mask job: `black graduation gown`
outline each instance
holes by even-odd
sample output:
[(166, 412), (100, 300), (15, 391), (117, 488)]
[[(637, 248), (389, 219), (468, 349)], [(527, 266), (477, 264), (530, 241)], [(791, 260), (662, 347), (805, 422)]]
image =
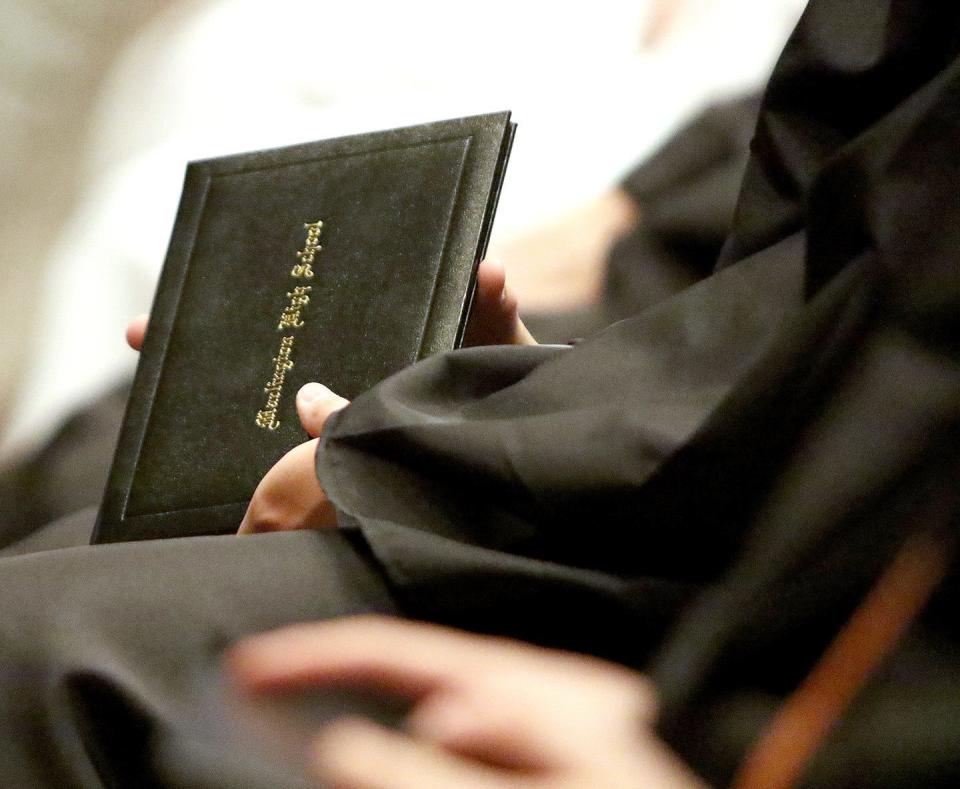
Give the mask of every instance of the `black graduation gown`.
[[(960, 112), (960, 7), (891, 0), (813, 0), (781, 60), (764, 101), (735, 226), (716, 275), (577, 347), (476, 348), (429, 359), (383, 382), (329, 422), (318, 455), (318, 475), (340, 512), (340, 531), (73, 548), (0, 560), (0, 717), (19, 736), (0, 738), (0, 771), (30, 785), (161, 780), (181, 786), (184, 763), (203, 764), (205, 750), (183, 746), (197, 708), (219, 703), (205, 695), (223, 645), (239, 634), (283, 622), (362, 610), (384, 610), (600, 654), (652, 671), (664, 696), (663, 731), (703, 774), (722, 783), (778, 702), (800, 680), (912, 528), (955, 528), (960, 390), (957, 253), (960, 242), (956, 130)], [(955, 571), (884, 675), (865, 692), (807, 774), (809, 786), (953, 786), (960, 775), (960, 729), (953, 714), (938, 714), (960, 695)]]
[[(960, 7), (900, 0), (813, 0), (789, 43), (766, 92), (734, 226), (714, 277), (572, 349), (479, 350), (427, 361), (363, 396), (327, 429), (317, 467), (325, 487), (380, 560), (405, 608), (420, 616), (491, 629), (515, 627), (550, 641), (642, 663), (652, 648), (659, 654), (650, 665), (665, 697), (663, 728), (678, 748), (712, 779), (723, 782), (781, 698), (798, 684), (911, 529), (956, 529), (960, 414), (960, 146)], [(810, 783), (833, 786), (954, 786), (960, 779), (959, 671), (955, 571), (892, 665), (868, 689), (809, 771)], [(553, 609), (534, 600), (544, 584), (528, 582), (539, 575), (556, 583)]]

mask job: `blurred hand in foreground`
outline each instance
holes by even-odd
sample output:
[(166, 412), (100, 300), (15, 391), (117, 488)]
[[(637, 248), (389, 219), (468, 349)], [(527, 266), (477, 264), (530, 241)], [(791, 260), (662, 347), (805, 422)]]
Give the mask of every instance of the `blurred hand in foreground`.
[(518, 642), (473, 635), (431, 625), (371, 616), (297, 625), (247, 639), (234, 646), (229, 656), (230, 673), (242, 691), (250, 694), (344, 685), (376, 690), (410, 699), (415, 704), (404, 734), (358, 719), (339, 722), (319, 731), (311, 757), (316, 776), (342, 789), (422, 789), (426, 787), (455, 787), (459, 789), (703, 789), (703, 783), (651, 732), (656, 706), (653, 690), (644, 678), (622, 667), (593, 658), (537, 648)]

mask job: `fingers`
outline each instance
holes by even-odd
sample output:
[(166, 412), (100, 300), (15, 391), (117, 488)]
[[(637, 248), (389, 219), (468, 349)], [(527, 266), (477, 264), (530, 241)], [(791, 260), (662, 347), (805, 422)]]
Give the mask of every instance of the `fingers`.
[(506, 298), (506, 272), (503, 263), (497, 259), (486, 259), (480, 263), (477, 273), (477, 297), (492, 304)]
[(504, 266), (499, 260), (488, 259), (481, 262), (478, 268), (474, 301), (465, 339), (465, 345), (518, 344), (537, 344), (518, 316), (518, 301), (506, 285), (506, 275)]
[(318, 440), (314, 439), (297, 446), (281, 458), (265, 475), (255, 491), (239, 529), (238, 534), (311, 528), (322, 528), (336, 525), (336, 513), (323, 491), (316, 476), (315, 457)]
[(468, 682), (474, 686), (485, 669), (510, 665), (510, 671), (499, 670), (500, 679), (512, 678), (518, 685), (509, 691), (513, 695), (532, 676), (595, 681), (599, 677), (609, 697), (650, 694), (645, 685), (641, 686), (632, 671), (583, 656), (545, 650), (518, 641), (482, 636), (431, 624), (371, 615), (297, 624), (245, 639), (233, 648), (230, 660), (232, 672), (243, 687), (258, 691), (304, 684), (341, 684), (366, 685), (411, 696)]
[(264, 690), (308, 683), (365, 685), (407, 696), (416, 696), (456, 678), (475, 664), (481, 638), (436, 626), (375, 616), (362, 616), (330, 621), (295, 625), (247, 639), (235, 647), (230, 656), (231, 671), (241, 685), (251, 690)]
[(255, 491), (237, 534), (309, 528), (322, 528), (336, 525), (336, 512), (324, 493), (316, 476), (315, 459), (319, 435), (329, 415), (347, 406), (349, 402), (319, 383), (309, 383), (302, 387), (297, 396), (296, 403), (299, 417), (304, 428), (313, 439), (293, 448), (272, 467), (263, 478)]
[[(503, 702), (495, 697), (496, 693), (486, 692), (480, 698), (467, 687), (457, 691), (436, 693), (419, 704), (407, 720), (407, 728), (414, 735), (450, 750), (498, 767), (529, 772), (541, 769), (564, 758), (564, 748), (558, 754), (549, 739), (550, 730), (538, 725), (539, 721), (525, 714), (524, 705), (516, 696)], [(487, 683), (484, 691), (492, 690)]]
[(511, 344), (518, 345), (537, 345), (539, 344), (518, 316), (514, 328), (514, 337)]
[[(356, 685), (413, 699), (416, 707), (407, 720), (408, 737), (360, 721), (334, 726), (319, 741), (316, 754), (317, 772), (338, 787), (396, 789), (449, 786), (494, 789), (575, 786), (618, 787), (638, 785), (636, 779), (624, 780), (640, 768), (633, 754), (652, 717), (656, 702), (649, 681), (621, 666), (570, 653), (554, 652), (509, 640), (478, 636), (437, 626), (376, 616), (365, 616), (320, 623), (299, 624), (239, 642), (228, 655), (230, 673), (241, 689), (248, 692), (287, 689), (300, 685)], [(689, 785), (649, 782), (654, 786)]]
[(141, 314), (130, 321), (126, 330), (126, 341), (131, 348), (136, 351), (140, 351), (143, 345), (148, 321), (148, 314)]
[(315, 382), (304, 385), (299, 391), (296, 398), (296, 405), (301, 424), (308, 435), (315, 438), (320, 435), (328, 417), (333, 413), (347, 406), (349, 402), (321, 384)]
[(360, 720), (346, 720), (328, 727), (318, 739), (314, 754), (314, 764), (321, 778), (342, 789), (450, 789), (508, 789), (519, 785), (491, 768), (472, 763), (429, 744)]

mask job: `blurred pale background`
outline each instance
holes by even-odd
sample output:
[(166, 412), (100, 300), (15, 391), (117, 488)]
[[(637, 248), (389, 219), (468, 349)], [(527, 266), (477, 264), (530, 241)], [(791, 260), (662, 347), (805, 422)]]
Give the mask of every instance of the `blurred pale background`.
[(597, 0), (589, 3), (429, 0), (331, 2), (299, 0), (0, 0), (0, 275), (0, 466), (43, 441), (69, 412), (132, 373), (136, 358), (122, 343), (127, 317), (148, 310), (175, 211), (187, 160), (487, 111), (512, 108), (519, 130), (494, 232), (494, 245), (515, 277), (522, 303), (546, 309), (565, 300), (523, 273), (524, 260), (506, 258), (528, 236), (599, 195), (703, 103), (760, 86), (803, 6), (802, 0)]

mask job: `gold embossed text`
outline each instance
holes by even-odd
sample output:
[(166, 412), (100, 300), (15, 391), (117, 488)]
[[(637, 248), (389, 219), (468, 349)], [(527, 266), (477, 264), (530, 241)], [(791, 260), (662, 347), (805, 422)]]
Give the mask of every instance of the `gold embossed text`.
[(318, 220), (317, 222), (304, 224), (307, 234), (304, 248), (295, 254), (299, 261), (291, 270), (291, 276), (297, 278), (312, 278), (314, 274), (312, 267), (318, 253), (322, 248), (319, 243), (323, 222)]
[(274, 364), (273, 375), (263, 390), (268, 395), (263, 409), (258, 412), (256, 418), (256, 426), (270, 430), (275, 430), (280, 424), (277, 413), (284, 382), (288, 371), (294, 367), (294, 363), (291, 357), (294, 343), (294, 336), (283, 336), (277, 355), (272, 360)]
[[(256, 413), (255, 422), (259, 428), (274, 431), (280, 426), (278, 412), (287, 372), (295, 366), (292, 357), (295, 337), (291, 332), (303, 327), (305, 310), (310, 301), (311, 286), (298, 284), (285, 293), (286, 300), (275, 329), (285, 332), (276, 355), (273, 359), (273, 373), (263, 390), (267, 397), (263, 407)], [(321, 248), (319, 242), (323, 221), (303, 224), (308, 234), (303, 249), (295, 253), (299, 261), (290, 271), (289, 276), (294, 279), (314, 278), (313, 265)]]

